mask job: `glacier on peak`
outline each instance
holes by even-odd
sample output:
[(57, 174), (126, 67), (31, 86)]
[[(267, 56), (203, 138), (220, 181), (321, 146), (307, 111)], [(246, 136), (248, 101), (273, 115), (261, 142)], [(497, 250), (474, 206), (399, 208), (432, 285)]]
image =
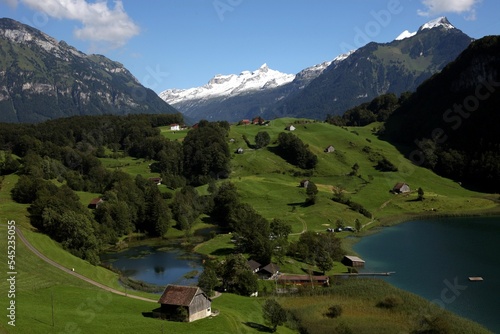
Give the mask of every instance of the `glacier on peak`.
[(184, 89), (168, 89), (158, 94), (166, 102), (175, 106), (176, 104), (196, 100), (202, 100), (222, 97), (225, 98), (260, 90), (273, 89), (290, 83), (296, 79), (301, 80), (301, 85), (303, 86), (319, 75), (332, 64), (337, 64), (345, 59), (354, 52), (354, 50), (338, 56), (332, 60), (306, 68), (297, 74), (288, 74), (272, 69), (265, 63), (260, 66), (257, 70), (252, 71), (244, 70), (239, 75), (235, 74), (224, 75), (222, 74), (217, 74), (204, 85), (199, 87)]
[(185, 89), (170, 89), (162, 92), (158, 95), (167, 102), (173, 104), (192, 99), (202, 99), (220, 97), (227, 97), (261, 89), (265, 89), (277, 87), (288, 83), (294, 80), (295, 74), (288, 74), (270, 69), (266, 63), (254, 71), (242, 71), (239, 75), (233, 74), (225, 75), (219, 74), (215, 76), (205, 85), (200, 87)]
[(423, 31), (422, 30), (435, 28), (441, 26), (448, 30), (450, 29), (454, 29), (455, 27), (449, 22), (447, 18), (443, 16), (432, 20), (426, 23), (419, 28), (419, 31)]
[(394, 39), (397, 40), (401, 40), (415, 36), (417, 33), (422, 31), (426, 29), (431, 29), (439, 27), (443, 27), (448, 30), (456, 28), (449, 22), (447, 18), (443, 16), (432, 20), (424, 24), (415, 32), (411, 32), (407, 30), (404, 31)]
[(416, 35), (416, 32), (410, 32), (407, 30), (404, 31), (394, 39), (397, 40), (402, 40), (406, 38), (412, 37), (412, 36)]

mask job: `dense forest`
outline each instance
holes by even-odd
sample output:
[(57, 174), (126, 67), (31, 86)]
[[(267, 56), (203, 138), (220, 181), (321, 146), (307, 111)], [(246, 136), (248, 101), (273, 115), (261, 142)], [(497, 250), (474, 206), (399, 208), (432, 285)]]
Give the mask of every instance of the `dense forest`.
[[(183, 145), (176, 141), (171, 141), (160, 135), (159, 126), (183, 122), (180, 114), (167, 115), (132, 115), (124, 117), (108, 116), (64, 118), (34, 125), (22, 124), (0, 124), (0, 146), (3, 152), (0, 162), (0, 174), (18, 173), (19, 179), (12, 191), (12, 198), (19, 203), (31, 204), (28, 209), (31, 225), (52, 237), (73, 253), (96, 264), (99, 251), (108, 244), (113, 244), (121, 236), (133, 231), (143, 232), (151, 236), (162, 236), (170, 226), (172, 218), (177, 218), (179, 226), (187, 226), (181, 210), (189, 199), (189, 188), (178, 194), (170, 206), (155, 183), (139, 175), (131, 175), (119, 170), (111, 170), (104, 167), (99, 158), (128, 156), (153, 160), (151, 168), (162, 175), (171, 188), (197, 183), (211, 174), (216, 175), (228, 171), (229, 156), (226, 141), (227, 134), (218, 123), (200, 122), (199, 128), (192, 130)], [(103, 202), (92, 212), (82, 205), (75, 191), (82, 191), (102, 194)], [(212, 147), (210, 151), (205, 150), (206, 141), (202, 140), (211, 131), (214, 135), (210, 138), (221, 145)]]
[[(304, 249), (312, 242), (301, 240), (290, 245), (287, 239), (292, 227), (279, 219), (267, 220), (246, 203), (242, 202), (234, 184), (226, 181), (216, 183), (217, 179), (226, 179), (230, 173), (229, 126), (228, 122), (213, 122), (201, 121), (189, 131), (182, 142), (165, 139), (158, 127), (183, 121), (179, 114), (169, 115), (81, 116), (54, 120), (33, 125), (23, 124), (0, 124), (0, 175), (15, 173), (20, 176), (10, 195), (16, 202), (28, 204), (29, 219), (32, 225), (55, 240), (72, 253), (95, 264), (99, 262), (99, 253), (105, 248), (115, 244), (121, 236), (134, 232), (144, 233), (150, 237), (161, 237), (172, 227), (189, 233), (200, 215), (204, 214), (223, 230), (233, 232), (237, 252), (243, 253), (262, 263), (268, 263), (273, 259), (283, 259), (285, 255), (300, 256), (312, 262), (322, 262), (322, 268), (328, 268), (340, 255), (340, 241), (335, 238), (327, 242), (318, 240), (314, 243), (325, 245), (309, 250)], [(140, 175), (133, 175), (118, 169), (105, 168), (100, 158), (128, 157), (151, 160), (150, 170), (161, 175), (163, 184), (174, 191), (161, 191), (155, 182)], [(304, 158), (293, 162), (308, 168), (314, 167), (317, 159), (295, 135), (282, 133), (278, 150), (292, 151)], [(81, 203), (77, 191), (101, 194), (102, 202), (92, 211)], [(270, 138), (261, 132), (256, 137), (260, 146), (267, 146)], [(208, 184), (208, 195), (200, 195), (195, 186)], [(225, 287), (237, 291), (247, 288), (229, 286)], [(226, 277), (219, 272), (220, 278)]]
[(364, 103), (349, 109), (343, 115), (327, 115), (326, 122), (338, 126), (364, 126), (374, 122), (385, 122), (394, 111), (410, 96), (409, 92), (401, 94), (399, 98), (394, 94), (390, 93), (381, 95), (373, 99), (372, 101)]
[(477, 189), (499, 192), (500, 188), (500, 136), (497, 128), (500, 121), (500, 115), (498, 108), (500, 104), (500, 36), (489, 36), (473, 42), (457, 59), (424, 83), (396, 109), (387, 121), (381, 135), (392, 143), (397, 143), (408, 157), (416, 164), (430, 168), (442, 175)]

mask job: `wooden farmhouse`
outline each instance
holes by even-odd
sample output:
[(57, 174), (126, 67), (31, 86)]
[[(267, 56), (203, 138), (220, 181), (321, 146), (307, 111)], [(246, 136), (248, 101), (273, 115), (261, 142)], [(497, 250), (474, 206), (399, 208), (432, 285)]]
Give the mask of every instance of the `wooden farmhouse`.
[(162, 178), (160, 177), (151, 177), (150, 176), (149, 181), (157, 185), (161, 185), (162, 183)]
[(285, 130), (288, 131), (294, 131), (296, 128), (292, 125), (290, 125), (286, 127)]
[(392, 192), (397, 194), (402, 193), (406, 193), (410, 192), (410, 188), (408, 184), (401, 182), (399, 182), (393, 187)]
[(99, 205), (103, 203), (105, 201), (101, 198), (95, 198), (91, 200), (88, 205), (88, 208), (95, 209), (96, 209), (100, 206)]
[[(168, 285), (164, 291), (158, 302), (162, 305), (159, 309), (155, 310), (155, 313), (160, 313), (160, 317), (169, 319), (180, 320), (190, 322), (204, 318), (211, 315), (211, 299), (199, 287), (193, 286)], [(180, 315), (182, 319), (178, 319)]]
[(341, 263), (349, 267), (364, 267), (365, 263), (365, 261), (360, 258), (356, 256), (351, 256), (345, 255), (342, 260)]
[(249, 260), (247, 263), (250, 268), (253, 271), (251, 272), (257, 273), (259, 270), (261, 266), (261, 264), (254, 260)]
[(178, 124), (170, 124), (170, 130), (173, 131), (179, 131), (180, 129), (180, 125)]
[(271, 263), (270, 263), (265, 266), (261, 267), (258, 272), (259, 277), (263, 279), (271, 279), (275, 277), (279, 272), (280, 268), (277, 264)]
[(324, 149), (324, 152), (327, 153), (331, 153), (335, 151), (335, 148), (331, 145), (330, 145)]
[(257, 125), (262, 125), (266, 122), (265, 121), (262, 117), (258, 116), (252, 119), (252, 124)]

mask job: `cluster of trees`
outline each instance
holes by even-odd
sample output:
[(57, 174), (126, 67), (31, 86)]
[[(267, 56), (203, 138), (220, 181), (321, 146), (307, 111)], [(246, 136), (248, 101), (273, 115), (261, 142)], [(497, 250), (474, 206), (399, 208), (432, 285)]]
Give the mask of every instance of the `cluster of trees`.
[(333, 261), (340, 261), (343, 255), (343, 251), (341, 245), (341, 240), (331, 233), (317, 233), (310, 231), (306, 231), (300, 235), (299, 240), (291, 244), (290, 243), (288, 254), (302, 261), (316, 266), (324, 272), (331, 270), (333, 267)]
[(271, 139), (269, 133), (266, 131), (260, 131), (256, 134), (255, 139), (255, 148), (257, 149), (268, 146), (269, 144)]
[(124, 117), (111, 116), (75, 117), (59, 119), (34, 125), (22, 124), (0, 124), (0, 148), (8, 152), (1, 160), (0, 171), (5, 174), (16, 171), (19, 167), (11, 157), (13, 153), (22, 159), (24, 169), (29, 169), (29, 174), (39, 176), (46, 179), (54, 178), (67, 179), (73, 189), (94, 192), (102, 192), (102, 183), (98, 178), (104, 177), (105, 171), (98, 159), (107, 156), (114, 157), (122, 155), (154, 160), (152, 171), (160, 173), (173, 189), (188, 184), (194, 185), (205, 184), (212, 178), (228, 177), (230, 154), (227, 141), (229, 126), (228, 122), (214, 122), (201, 121), (196, 129), (192, 129), (182, 143), (166, 139), (157, 127), (173, 123), (182, 123), (182, 117), (177, 114), (173, 115), (131, 115)]
[(10, 152), (0, 152), (0, 175), (5, 175), (10, 174), (18, 170), (20, 166), (20, 164), (18, 160), (14, 158)]
[(200, 276), (198, 282), (198, 286), (211, 295), (215, 289), (219, 288), (223, 290), (245, 296), (249, 296), (258, 290), (258, 278), (252, 271), (248, 265), (247, 261), (243, 255), (239, 254), (233, 254), (235, 255), (230, 255), (221, 260), (212, 260), (206, 262), (204, 270)]
[(139, 175), (133, 178), (128, 174), (119, 171), (115, 171), (110, 174), (110, 179), (104, 186), (104, 200), (92, 214), (86, 207), (82, 205), (78, 196), (68, 185), (56, 186), (53, 182), (22, 174), (12, 190), (12, 198), (19, 203), (31, 204), (28, 209), (31, 224), (41, 231), (62, 244), (64, 248), (76, 255), (93, 263), (98, 263), (98, 254), (106, 244), (115, 243), (119, 237), (133, 231), (145, 232), (152, 236), (161, 236), (168, 230), (172, 216), (170, 208), (159, 191), (157, 186)]
[(381, 95), (375, 98), (371, 102), (364, 103), (349, 109), (342, 115), (327, 115), (326, 122), (339, 126), (363, 126), (377, 121), (382, 122), (386, 121), (391, 114), (409, 97), (410, 93), (406, 91), (406, 93), (401, 94), (399, 98), (394, 94), (392, 93)]
[[(0, 147), (3, 151), (0, 158), (0, 171), (2, 175), (16, 172), (20, 177), (11, 194), (13, 199), (20, 203), (30, 204), (29, 208), (31, 224), (62, 243), (65, 248), (77, 255), (94, 263), (98, 262), (97, 255), (104, 245), (116, 242), (119, 237), (133, 231), (144, 232), (151, 236), (161, 236), (168, 230), (172, 217), (180, 229), (188, 230), (200, 213), (211, 213), (211, 196), (199, 196), (191, 185), (197, 185), (228, 174), (230, 156), (227, 143), (228, 122), (210, 123), (202, 120), (197, 128), (190, 131), (184, 142), (171, 141), (163, 137), (157, 127), (174, 123), (182, 123), (182, 117), (176, 115), (148, 115), (77, 117), (59, 119), (34, 125), (24, 124), (0, 124)], [(151, 170), (160, 173), (171, 188), (183, 187), (169, 203), (153, 182), (139, 175), (135, 176), (116, 170), (112, 171), (105, 167), (99, 158), (106, 157), (121, 157), (126, 155), (139, 158), (152, 159)], [(75, 191), (100, 193), (104, 201), (92, 214), (82, 205)], [(57, 187), (53, 180), (59, 181), (63, 186)]]
[(362, 150), (364, 153), (368, 154), (368, 159), (372, 162), (376, 163), (375, 168), (380, 171), (385, 172), (393, 172), (398, 171), (398, 168), (390, 161), (383, 155), (381, 153), (373, 151), (371, 147), (367, 146), (364, 146)]
[(206, 184), (211, 179), (227, 178), (229, 174), (230, 168), (229, 164), (231, 156), (228, 144), (229, 123), (224, 121), (220, 122), (214, 122), (200, 121), (197, 128), (190, 131), (184, 139), (182, 144), (183, 160), (183, 174), (190, 184), (197, 185)]
[(306, 144), (298, 137), (291, 133), (282, 132), (278, 136), (278, 143), (277, 150), (279, 155), (284, 159), (290, 163), (300, 168), (305, 169), (314, 169), (318, 161), (317, 156), (311, 152)]
[(247, 253), (260, 263), (269, 263), (273, 255), (280, 259), (285, 256), (288, 246), (288, 236), (291, 232), (291, 228), (289, 224), (279, 219), (274, 219), (270, 222), (255, 211), (253, 207), (246, 203), (242, 203), (236, 189), (235, 185), (229, 182), (225, 182), (213, 192), (213, 204), (210, 214), (212, 221), (223, 228), (230, 229), (233, 233), (236, 244), (236, 250), (242, 253)]
[(368, 218), (372, 218), (372, 213), (360, 204), (351, 200), (348, 196), (346, 196), (343, 190), (343, 189), (337, 187), (333, 189), (333, 195), (332, 200), (335, 202), (340, 203), (346, 205), (351, 209), (363, 215)]

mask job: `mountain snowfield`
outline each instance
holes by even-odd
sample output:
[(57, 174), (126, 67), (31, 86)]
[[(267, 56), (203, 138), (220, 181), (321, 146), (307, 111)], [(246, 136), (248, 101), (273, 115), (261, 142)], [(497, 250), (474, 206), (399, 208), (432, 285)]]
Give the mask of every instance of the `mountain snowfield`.
[[(225, 75), (219, 74), (215, 76), (204, 86), (185, 89), (167, 89), (159, 94), (160, 98), (174, 106), (180, 103), (186, 103), (207, 100), (215, 98), (227, 98), (255, 91), (275, 88), (290, 83), (296, 78), (308, 78), (307, 83), (317, 77), (328, 67), (332, 64), (336, 65), (351, 55), (355, 50), (348, 53), (339, 55), (331, 61), (327, 61), (310, 67), (296, 74), (288, 74), (275, 70), (269, 68), (267, 64), (263, 64), (260, 68), (254, 71), (243, 71), (239, 75), (233, 74)], [(447, 29), (454, 29), (446, 17), (440, 17), (426, 23), (420, 27), (418, 31), (412, 32), (406, 30), (399, 35), (395, 40), (400, 40), (414, 36), (419, 31), (430, 29), (441, 26)]]
[(283, 73), (269, 68), (267, 64), (263, 64), (260, 68), (254, 71), (244, 71), (237, 75), (234, 74), (226, 75), (219, 74), (213, 77), (206, 85), (199, 87), (187, 89), (170, 89), (159, 93), (160, 97), (170, 104), (178, 103), (187, 100), (194, 100), (224, 96), (231, 96), (240, 94), (244, 92), (262, 89), (273, 88), (286, 84), (294, 80), (295, 75)]
[(288, 74), (275, 70), (269, 68), (267, 64), (263, 64), (260, 68), (254, 71), (244, 71), (237, 75), (233, 74), (225, 75), (219, 74), (215, 76), (204, 86), (186, 89), (169, 89), (160, 93), (159, 96), (168, 103), (172, 105), (191, 100), (202, 100), (220, 97), (230, 97), (255, 91), (276, 88), (292, 82), (296, 78), (307, 78), (307, 82), (320, 75), (326, 68), (332, 64), (336, 64), (347, 58), (353, 51), (337, 56), (335, 59), (318, 64), (305, 69), (297, 74)]
[(441, 26), (445, 28), (446, 29), (454, 29), (455, 27), (450, 23), (446, 17), (439, 17), (428, 22), (421, 26), (418, 31), (415, 32), (411, 32), (407, 30), (403, 31), (399, 36), (394, 39), (396, 40), (400, 40), (411, 37), (417, 34), (417, 32), (422, 30), (435, 28)]
[[(399, 89), (416, 89), (410, 84), (424, 79), (442, 66), (441, 58), (451, 61), (448, 57), (448, 53), (444, 56), (438, 51), (434, 65), (433, 60), (428, 60), (429, 66), (438, 66), (424, 70), (420, 73), (409, 74), (409, 78), (398, 80), (409, 73), (404, 66), (390, 70), (400, 72), (391, 79), (383, 76), (384, 84), (379, 86), (381, 78), (376, 79), (369, 76), (370, 71), (386, 71), (381, 69), (382, 63), (373, 63), (378, 58), (372, 56), (370, 47), (365, 46), (338, 56), (332, 60), (309, 67), (296, 74), (287, 74), (270, 68), (265, 64), (253, 71), (244, 71), (239, 74), (217, 74), (203, 86), (186, 89), (169, 89), (158, 94), (162, 99), (191, 119), (224, 120), (236, 121), (240, 119), (261, 115), (268, 117), (276, 117), (298, 112), (293, 109), (299, 105), (305, 110), (311, 110), (311, 105), (303, 105), (299, 102), (309, 94), (311, 85), (316, 85), (312, 95), (322, 96), (323, 101), (334, 99), (336, 109), (331, 113), (338, 113), (346, 110), (354, 103), (359, 104), (361, 100), (365, 101), (391, 89), (399, 93)], [(443, 32), (457, 29), (444, 17), (440, 17), (423, 24), (415, 33), (405, 29), (394, 41), (396, 49), (400, 43), (411, 42), (416, 35), (426, 36), (427, 31), (437, 28)], [(434, 51), (427, 49), (447, 44), (446, 38), (441, 41), (439, 37), (424, 45), (419, 38), (412, 50), (421, 49), (420, 56)], [(353, 72), (349, 67), (362, 64), (367, 72)], [(460, 46), (455, 45), (450, 48), (459, 52)], [(302, 94), (306, 94), (297, 101), (292, 99)], [(365, 80), (369, 77), (374, 80), (372, 85)], [(321, 77), (321, 83), (314, 79)], [(356, 84), (354, 78), (361, 80)], [(337, 99), (337, 94), (342, 97)], [(331, 103), (327, 105), (333, 108)], [(317, 99), (315, 103), (322, 99)]]

